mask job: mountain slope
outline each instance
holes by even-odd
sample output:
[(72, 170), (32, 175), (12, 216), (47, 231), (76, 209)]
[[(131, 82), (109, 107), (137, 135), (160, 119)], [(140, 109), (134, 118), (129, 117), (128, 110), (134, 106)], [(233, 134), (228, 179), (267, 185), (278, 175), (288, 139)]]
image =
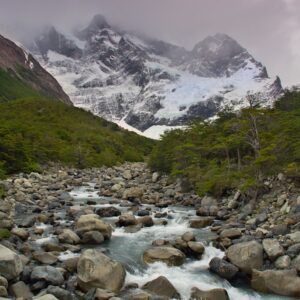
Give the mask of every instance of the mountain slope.
[(72, 103), (57, 81), (45, 70), (41, 66), (33, 57), (33, 56), (17, 45), (16, 44), (0, 35), (0, 100), (4, 101), (22, 97), (42, 96), (59, 100), (63, 102), (71, 105)]
[[(70, 97), (75, 106), (79, 106), (105, 118), (117, 122), (124, 122), (142, 131), (154, 126), (163, 128), (187, 124), (193, 118), (209, 118), (214, 116), (221, 110), (227, 107), (239, 109), (248, 105), (244, 98), (248, 92), (255, 93), (260, 93), (260, 104), (268, 107), (283, 92), (279, 78), (269, 78), (265, 67), (251, 56), (248, 51), (227, 35), (219, 34), (205, 39), (196, 45), (192, 51), (161, 41), (141, 37), (118, 30), (113, 27), (101, 16), (95, 16), (87, 28), (73, 35), (60, 33), (54, 28), (49, 29), (37, 40), (32, 48), (42, 64), (61, 84)], [(62, 41), (58, 45), (55, 41)]]

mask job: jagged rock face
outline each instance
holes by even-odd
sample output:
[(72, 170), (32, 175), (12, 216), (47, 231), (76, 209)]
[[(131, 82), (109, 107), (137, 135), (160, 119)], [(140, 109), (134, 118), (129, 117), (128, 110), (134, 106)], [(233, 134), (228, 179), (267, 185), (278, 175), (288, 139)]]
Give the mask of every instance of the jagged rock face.
[(266, 68), (262, 66), (262, 64), (258, 62), (242, 47), (232, 38), (224, 34), (217, 34), (214, 36), (209, 36), (197, 44), (192, 51), (192, 54), (187, 61), (186, 68), (194, 74), (205, 77), (229, 77), (241, 69), (249, 67), (248, 64), (252, 64), (254, 68), (258, 68), (257, 78), (268, 78)]
[[(209, 118), (214, 116), (221, 110), (227, 107), (231, 107), (237, 110), (248, 105), (244, 98), (248, 92), (255, 93), (260, 93), (260, 102), (262, 106), (270, 106), (273, 102), (282, 92), (280, 79), (270, 79), (264, 66), (258, 62), (241, 46), (235, 40), (224, 34), (219, 34), (206, 38), (195, 46), (192, 51), (164, 42), (122, 32), (110, 26), (104, 17), (97, 15), (87, 28), (79, 32), (71, 39), (66, 37), (58, 39), (63, 41), (58, 48), (56, 42), (51, 42), (52, 38), (47, 39), (45, 33), (43, 39), (50, 41), (43, 45), (43, 51), (36, 47), (35, 52), (38, 58), (45, 67), (62, 85), (75, 105), (91, 111), (95, 114), (113, 121), (123, 121), (139, 130), (144, 131), (155, 125), (161, 125), (174, 126), (187, 124), (193, 118)], [(82, 55), (75, 55), (70, 49), (70, 44), (72, 49), (76, 48), (76, 52)]]
[(68, 104), (72, 104), (69, 97), (63, 90), (55, 78), (44, 69), (34, 57), (16, 44), (0, 35), (0, 70), (2, 69), (10, 74), (10, 75), (15, 77), (41, 94), (47, 97), (59, 100)]

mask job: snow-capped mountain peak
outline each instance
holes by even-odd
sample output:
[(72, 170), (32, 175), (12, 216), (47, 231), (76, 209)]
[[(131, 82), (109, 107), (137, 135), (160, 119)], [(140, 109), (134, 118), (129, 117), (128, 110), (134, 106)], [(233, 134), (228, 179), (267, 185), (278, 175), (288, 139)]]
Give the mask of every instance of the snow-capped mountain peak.
[(254, 93), (260, 92), (260, 101), (262, 105), (270, 105), (282, 92), (281, 84), (279, 79), (270, 79), (264, 66), (253, 58), (246, 49), (226, 34), (217, 34), (206, 38), (194, 46), (192, 51), (162, 41), (146, 38), (130, 33), (122, 32), (109, 25), (104, 17), (96, 15), (87, 27), (72, 37), (64, 35), (57, 30), (53, 29), (36, 40), (35, 53), (48, 71), (54, 75), (70, 96), (74, 104), (89, 110), (95, 114), (114, 121), (128, 124), (141, 131), (145, 131), (153, 126), (167, 127), (184, 125), (193, 118), (211, 118), (219, 111), (228, 106), (237, 109), (246, 106), (245, 96), (250, 91)]

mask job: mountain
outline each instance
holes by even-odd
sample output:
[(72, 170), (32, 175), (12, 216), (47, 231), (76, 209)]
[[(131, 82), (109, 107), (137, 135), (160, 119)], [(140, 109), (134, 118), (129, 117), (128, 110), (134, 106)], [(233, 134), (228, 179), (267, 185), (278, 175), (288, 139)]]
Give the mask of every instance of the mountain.
[(56, 99), (68, 104), (72, 104), (68, 95), (63, 90), (55, 78), (44, 69), (34, 57), (21, 47), (11, 41), (0, 35), (0, 102), (17, 98), (24, 97), (38, 96), (38, 95), (49, 98)]
[(127, 124), (145, 133), (187, 124), (192, 118), (212, 118), (222, 109), (230, 107), (236, 110), (246, 106), (245, 96), (249, 93), (259, 93), (259, 101), (262, 106), (270, 106), (273, 102), (282, 92), (282, 86), (279, 78), (269, 78), (266, 68), (252, 57), (246, 49), (228, 35), (222, 34), (207, 37), (196, 45), (191, 51), (165, 42), (122, 31), (110, 25), (103, 16), (97, 15), (86, 28), (73, 34), (61, 32), (53, 27), (48, 28), (30, 47), (40, 62), (60, 83), (71, 99), (75, 106), (81, 107), (107, 119), (118, 123)]

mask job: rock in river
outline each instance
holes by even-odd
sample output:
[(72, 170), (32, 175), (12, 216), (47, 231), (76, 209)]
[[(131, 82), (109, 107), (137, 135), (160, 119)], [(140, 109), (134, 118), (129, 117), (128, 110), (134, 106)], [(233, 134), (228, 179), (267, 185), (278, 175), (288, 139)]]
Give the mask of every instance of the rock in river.
[(95, 249), (88, 249), (83, 252), (80, 257), (77, 265), (78, 279), (78, 283), (80, 287), (83, 291), (88, 291), (92, 288), (99, 288), (107, 290), (113, 292), (119, 292), (122, 287), (124, 283), (126, 274), (125, 269), (122, 264), (111, 259), (99, 251)]
[(98, 217), (98, 215), (94, 214), (90, 214), (86, 215), (81, 215), (76, 224), (77, 232), (79, 235), (83, 235), (86, 232), (95, 231), (99, 231), (103, 235), (105, 239), (109, 239), (110, 238), (112, 233), (112, 229), (110, 225), (105, 223), (105, 222)]
[(169, 299), (180, 299), (180, 295), (172, 284), (167, 278), (163, 276), (159, 276), (159, 277), (151, 281), (146, 283), (143, 287), (143, 288), (156, 295), (166, 297)]
[(203, 228), (211, 225), (214, 219), (213, 217), (195, 217), (190, 219), (190, 227), (193, 228)]
[(195, 287), (193, 287), (191, 293), (191, 299), (202, 300), (229, 300), (229, 297), (227, 291), (224, 289), (218, 288), (206, 291), (201, 290)]
[(144, 262), (148, 264), (153, 263), (159, 261), (166, 263), (169, 266), (179, 266), (183, 264), (185, 260), (185, 256), (184, 253), (177, 249), (170, 247), (157, 247), (149, 249), (148, 250), (144, 252), (143, 257)]
[(209, 264), (210, 270), (211, 271), (214, 273), (218, 274), (221, 277), (227, 279), (231, 279), (237, 274), (238, 270), (238, 268), (234, 265), (224, 260), (217, 257), (216, 257), (212, 259)]

